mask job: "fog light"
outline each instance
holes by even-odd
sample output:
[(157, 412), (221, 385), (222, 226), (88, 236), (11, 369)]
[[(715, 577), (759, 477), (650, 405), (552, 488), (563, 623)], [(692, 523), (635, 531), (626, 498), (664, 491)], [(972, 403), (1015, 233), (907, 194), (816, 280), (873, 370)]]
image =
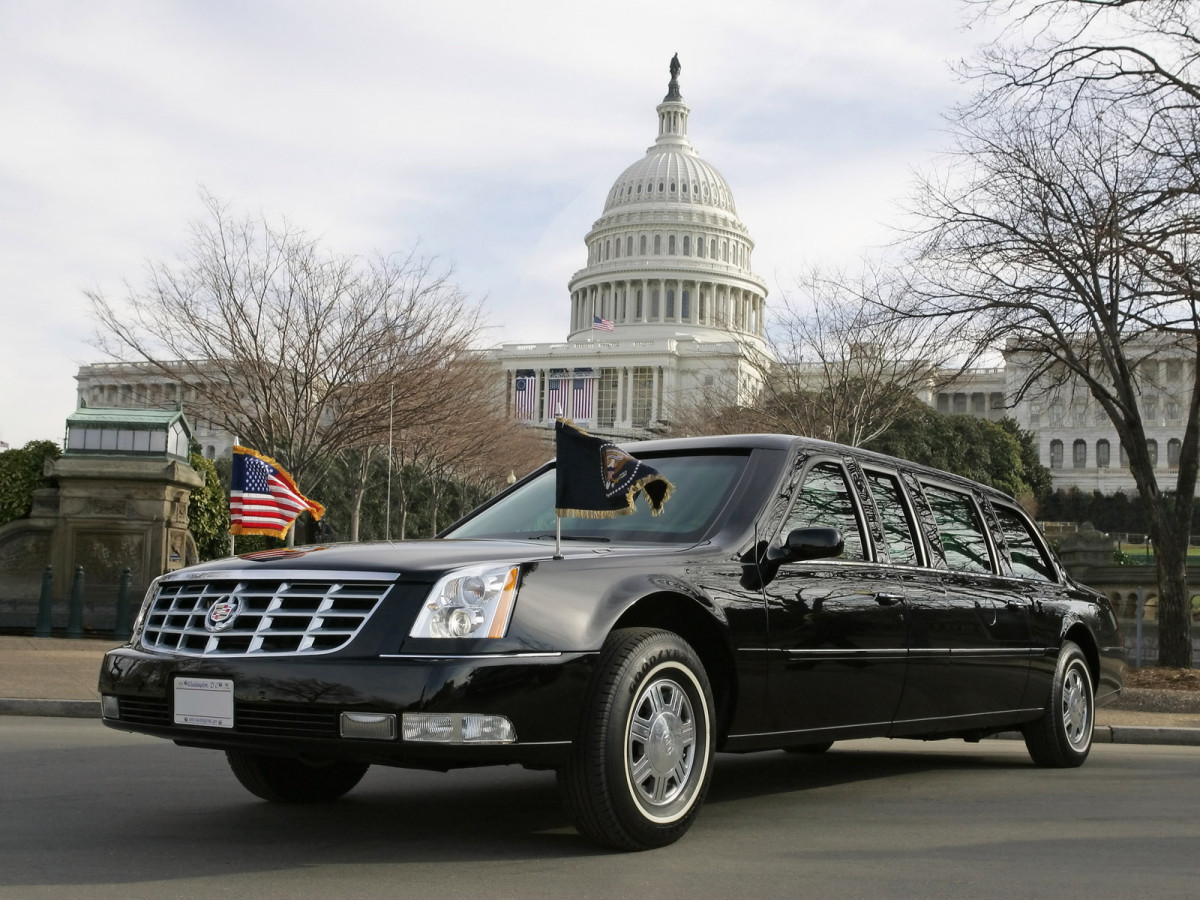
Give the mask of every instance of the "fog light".
[(406, 713), (402, 716), (403, 739), (407, 741), (449, 743), (453, 741), (454, 725), (453, 716), (446, 714), (428, 714)]
[(390, 714), (343, 712), (340, 717), (340, 733), (343, 738), (350, 738), (380, 740), (394, 740), (396, 736), (396, 715)]
[(511, 743), (516, 741), (515, 729), (510, 721), (506, 717), (470, 714), (462, 717), (462, 738), (464, 742), (473, 743)]
[(491, 744), (516, 742), (515, 728), (505, 716), (473, 714), (448, 714), (404, 713), (402, 721), (403, 737), (405, 741), (461, 744), (466, 743)]
[(103, 718), (116, 719), (120, 718), (119, 702), (117, 696), (111, 695), (101, 695), (101, 712)]

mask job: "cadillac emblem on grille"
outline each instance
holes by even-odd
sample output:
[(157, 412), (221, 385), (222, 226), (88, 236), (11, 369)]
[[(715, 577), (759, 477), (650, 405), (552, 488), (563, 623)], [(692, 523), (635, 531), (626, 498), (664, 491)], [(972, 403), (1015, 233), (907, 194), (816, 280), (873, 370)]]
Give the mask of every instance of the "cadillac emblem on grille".
[(212, 633), (221, 632), (231, 627), (240, 611), (242, 603), (240, 598), (234, 594), (218, 599), (209, 609), (205, 617), (205, 629)]

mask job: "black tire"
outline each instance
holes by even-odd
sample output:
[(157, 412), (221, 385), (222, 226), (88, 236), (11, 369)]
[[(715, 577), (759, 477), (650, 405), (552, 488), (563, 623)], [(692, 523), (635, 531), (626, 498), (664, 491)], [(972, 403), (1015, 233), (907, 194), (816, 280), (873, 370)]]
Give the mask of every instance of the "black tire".
[(1035, 764), (1042, 767), (1062, 768), (1077, 767), (1083, 764), (1090, 752), (1094, 727), (1095, 707), (1092, 679), (1086, 658), (1078, 646), (1068, 640), (1061, 648), (1046, 708), (1042, 717), (1024, 727), (1023, 733), (1028, 751)]
[(672, 844), (690, 828), (707, 793), (712, 769), (714, 707), (711, 689), (701, 661), (689, 645), (672, 632), (626, 628), (614, 632), (605, 643), (588, 691), (579, 733), (567, 764), (558, 770), (559, 791), (580, 832), (602, 846), (625, 850), (644, 850)]
[(792, 746), (783, 748), (786, 752), (798, 754), (820, 754), (826, 752), (834, 745), (832, 740), (827, 742), (815, 742)]
[(356, 786), (369, 768), (369, 764), (343, 761), (309, 762), (300, 759), (272, 756), (241, 751), (226, 751), (227, 760), (237, 780), (251, 793), (267, 801), (283, 803), (314, 803), (331, 801), (340, 798)]

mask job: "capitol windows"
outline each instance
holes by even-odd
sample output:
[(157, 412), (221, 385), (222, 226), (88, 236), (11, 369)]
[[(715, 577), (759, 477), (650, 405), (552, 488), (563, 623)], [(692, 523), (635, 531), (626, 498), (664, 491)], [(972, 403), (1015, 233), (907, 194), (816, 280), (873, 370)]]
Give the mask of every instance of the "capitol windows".
[(1166, 361), (1166, 380), (1173, 383), (1177, 383), (1181, 380), (1182, 374), (1182, 360), (1176, 359), (1171, 359)]
[(675, 313), (675, 291), (672, 289), (668, 289), (666, 293), (666, 315), (668, 319), (673, 318)]
[(1087, 464), (1087, 445), (1085, 441), (1080, 439), (1073, 442), (1073, 468), (1086, 468)]
[(1157, 468), (1158, 462), (1158, 446), (1157, 441), (1153, 439), (1146, 440), (1146, 449), (1149, 459), (1151, 467)]
[(691, 240), (690, 236), (685, 235), (682, 240), (682, 254), (685, 256), (691, 256)]
[(654, 255), (661, 255), (662, 251), (662, 244), (661, 235), (657, 234), (654, 237)]
[(669, 235), (668, 238), (668, 255), (676, 255), (676, 239), (675, 235)]
[(710, 240), (710, 255), (714, 260), (718, 260), (717, 240), (714, 238)]
[(608, 260), (610, 257), (611, 245), (611, 241), (606, 240), (604, 246), (604, 260)]
[(621, 240), (618, 236), (618, 238), (614, 240), (614, 257), (618, 259), (621, 255)]
[(651, 291), (650, 306), (650, 319), (656, 322), (659, 318), (659, 310), (660, 306), (659, 299), (659, 290), (656, 288)]
[(724, 262), (728, 263), (730, 259), (728, 242), (722, 240), (722, 258)]
[(1173, 438), (1168, 441), (1167, 450), (1168, 457), (1167, 460), (1169, 469), (1173, 470), (1178, 470), (1181, 452), (1181, 441)]
[(708, 308), (707, 297), (702, 291), (699, 296), (699, 320), (700, 324), (707, 324), (707, 318)]
[(681, 188), (682, 192), (684, 193), (688, 193), (688, 189), (689, 187), (687, 183), (682, 183)]
[(647, 236), (643, 234), (640, 236), (639, 243), (639, 251), (641, 255), (647, 255)]
[(670, 186), (670, 192), (674, 193), (676, 190), (676, 183), (671, 181)]
[(626, 256), (632, 256), (634, 252), (634, 239), (632, 235), (629, 235), (626, 240)]
[(1063, 442), (1057, 439), (1050, 442), (1050, 469), (1061, 469), (1063, 466)]
[(1110, 464), (1110, 442), (1106, 439), (1099, 439), (1096, 445), (1096, 462), (1098, 468), (1108, 468)]
[(1064, 417), (1064, 405), (1058, 402), (1054, 402), (1050, 407), (1049, 412), (1049, 417), (1051, 425), (1057, 426), (1062, 424)]
[(664, 189), (664, 184), (663, 182), (659, 182), (658, 187), (658, 191), (663, 193)]
[(703, 258), (705, 255), (705, 242), (703, 237), (698, 237), (696, 240), (696, 256)]
[(689, 291), (683, 290), (681, 293), (681, 309), (680, 307), (681, 318), (686, 321), (690, 316), (690, 304)]
[(639, 288), (636, 292), (635, 301), (635, 318), (639, 320), (643, 319), (643, 291)]

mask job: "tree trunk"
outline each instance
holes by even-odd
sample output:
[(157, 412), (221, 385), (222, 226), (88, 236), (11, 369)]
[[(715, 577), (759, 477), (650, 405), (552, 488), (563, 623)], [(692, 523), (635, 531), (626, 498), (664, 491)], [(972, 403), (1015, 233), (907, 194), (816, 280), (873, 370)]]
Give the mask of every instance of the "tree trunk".
[(1155, 555), (1159, 589), (1157, 618), (1159, 647), (1157, 664), (1164, 667), (1191, 668), (1193, 664), (1190, 593), (1187, 584), (1187, 537), (1186, 533), (1180, 536), (1165, 534), (1155, 548)]

